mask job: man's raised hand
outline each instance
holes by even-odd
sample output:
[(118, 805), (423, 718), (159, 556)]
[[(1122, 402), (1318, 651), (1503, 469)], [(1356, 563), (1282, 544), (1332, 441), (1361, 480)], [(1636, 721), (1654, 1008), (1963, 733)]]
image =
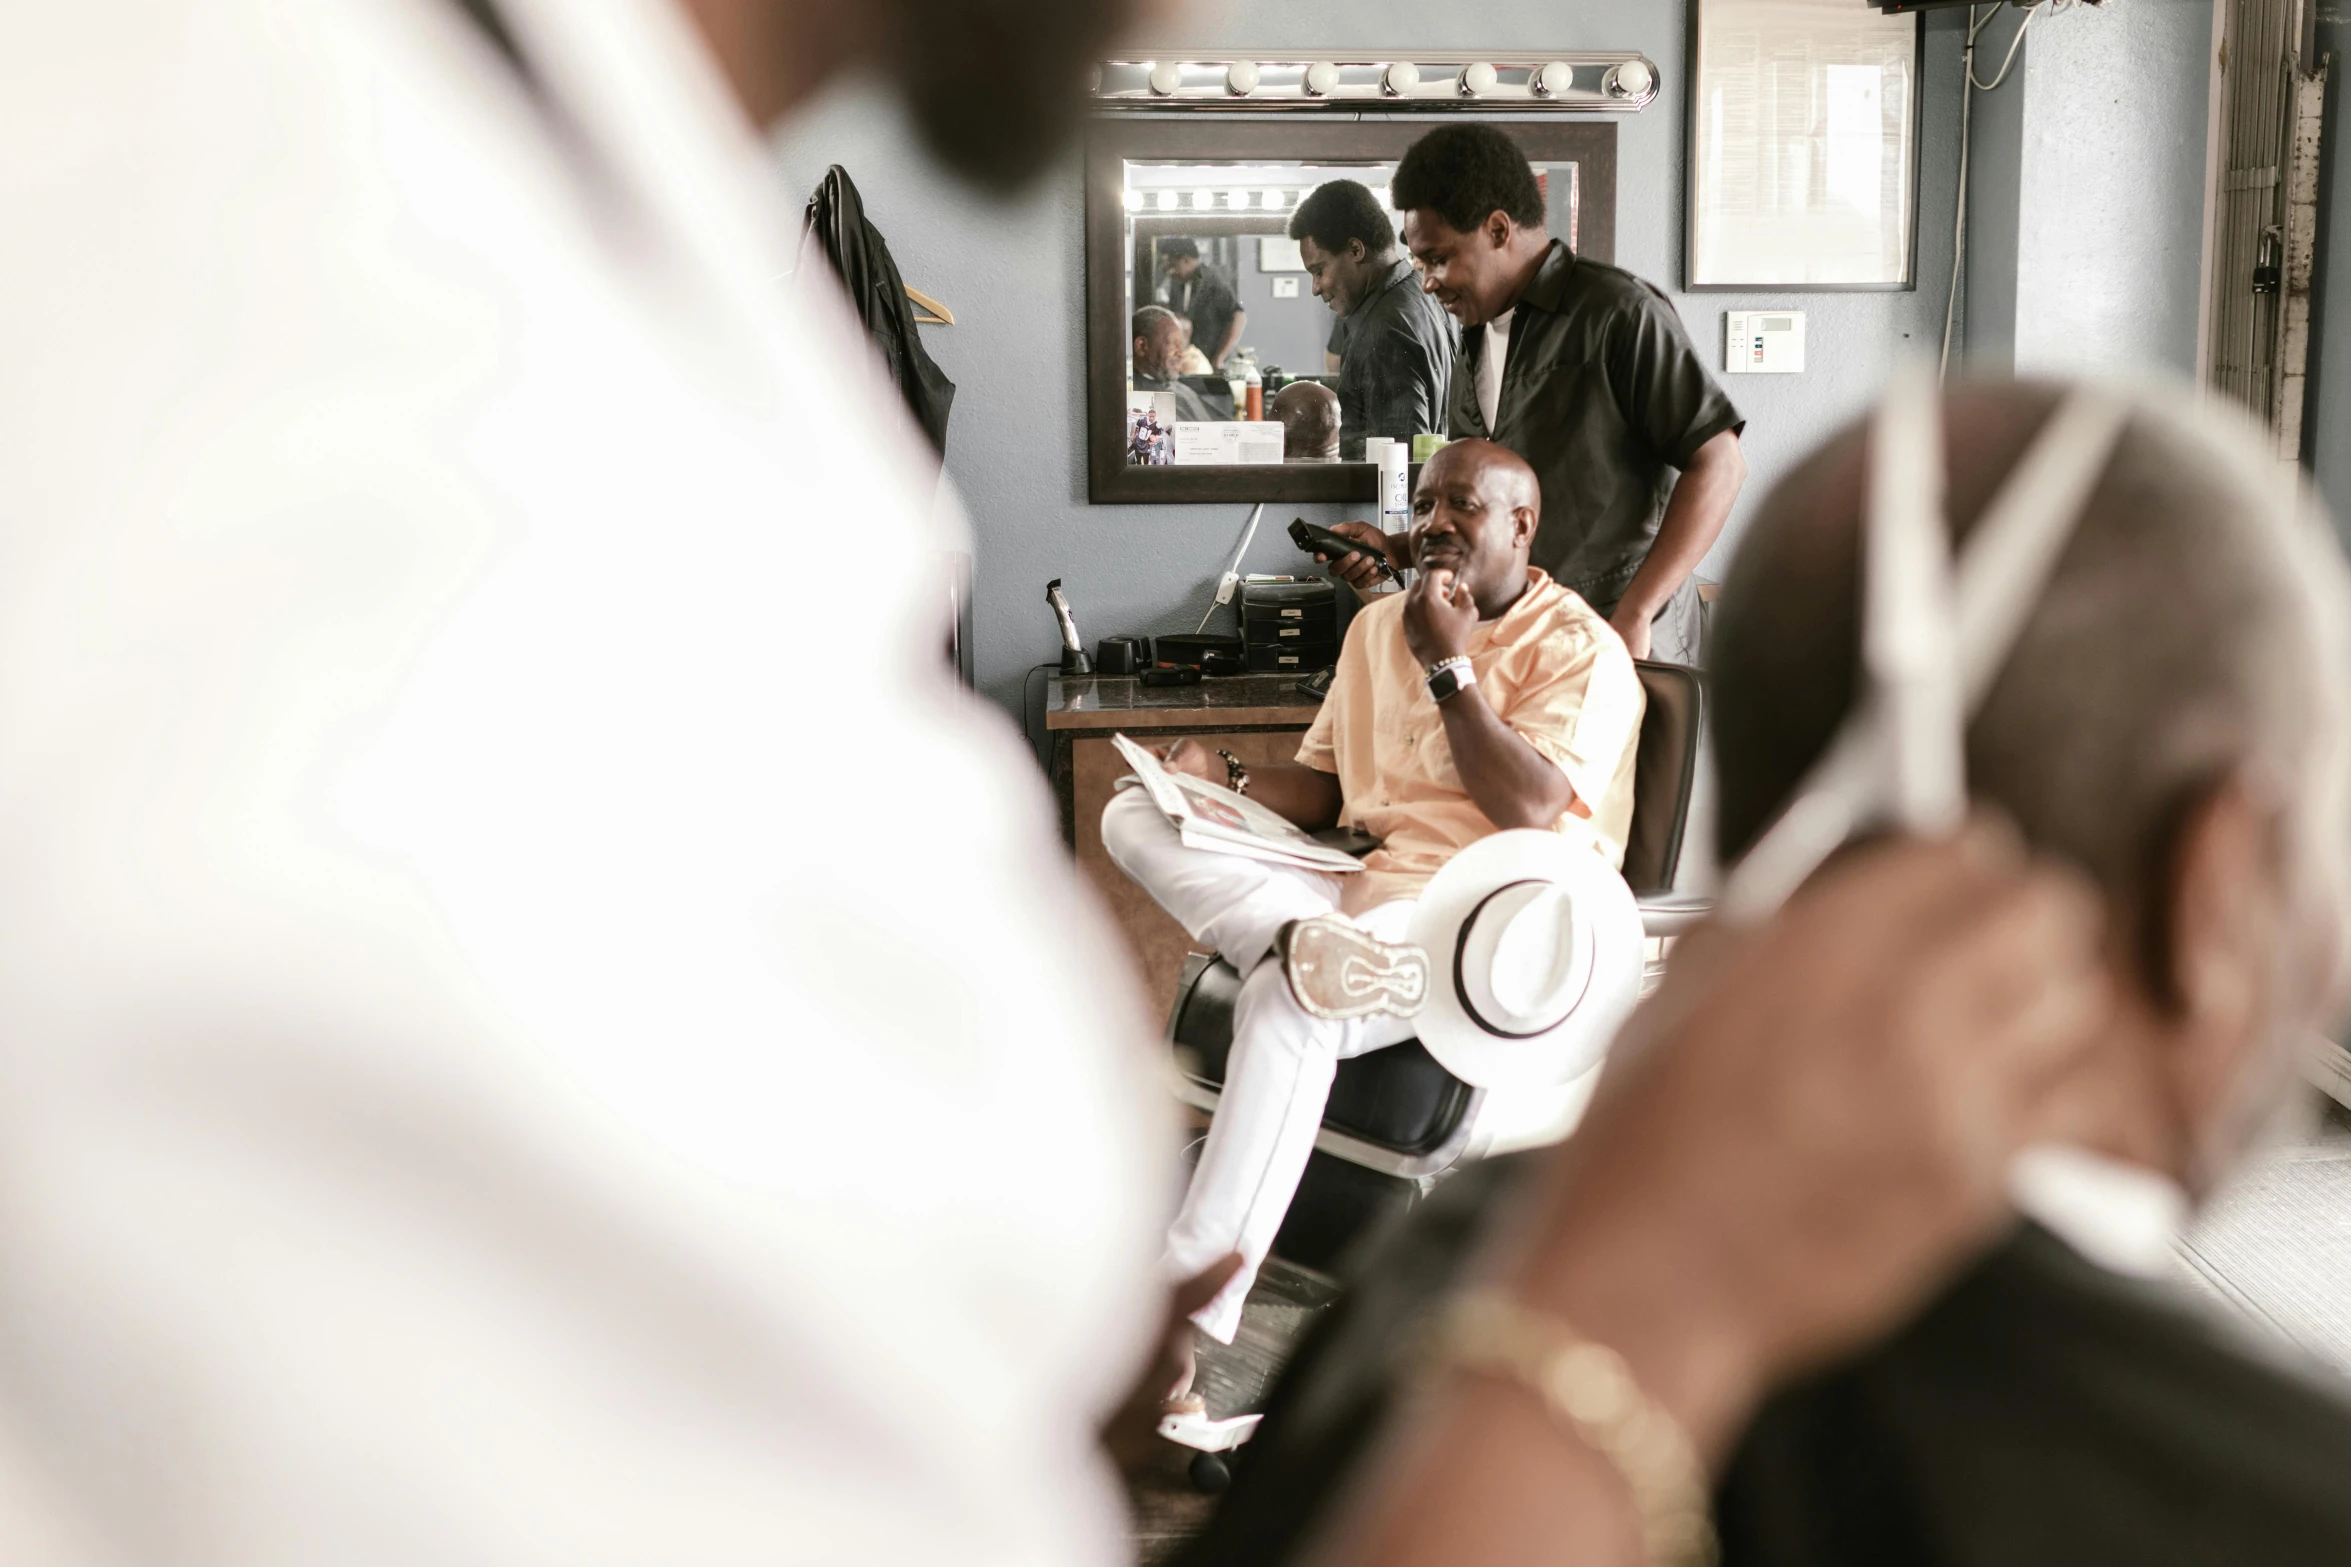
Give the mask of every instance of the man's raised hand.
[[(1410, 566), (1408, 535), (1386, 535), (1371, 524), (1348, 520), (1334, 525), (1330, 531), (1350, 540), (1380, 548), (1391, 570), (1400, 572)], [(1334, 561), (1319, 554), (1316, 559), (1329, 564), (1332, 575), (1360, 591), (1376, 587), (1383, 579), (1379, 565), (1368, 556), (1350, 553)]]
[(1469, 638), (1479, 620), (1477, 605), (1466, 584), (1449, 568), (1426, 570), (1407, 593), (1402, 616), (1403, 629), (1408, 648), (1424, 669), (1442, 660), (1466, 655)]
[(2102, 955), (2102, 905), (2083, 877), (2028, 857), (2012, 832), (1978, 824), (1950, 843), (1895, 842), (1860, 851), (1823, 873), (1762, 930), (1702, 929), (1683, 941), (1665, 985), (1627, 1029), (1583, 1129), (1565, 1149), (1548, 1219), (1539, 1222), (1520, 1287), (1632, 1358), (1703, 1446), (1718, 1450), (1765, 1386), (1884, 1331), (1917, 1306), (2005, 1221), (2008, 1159), (2043, 1135), (2070, 1077), (2086, 1063), (2113, 1002)]
[(1161, 765), (1170, 771), (1183, 773), (1222, 785), (1227, 780), (1227, 768), (1220, 757), (1194, 739), (1187, 737), (1176, 741), (1160, 754)]

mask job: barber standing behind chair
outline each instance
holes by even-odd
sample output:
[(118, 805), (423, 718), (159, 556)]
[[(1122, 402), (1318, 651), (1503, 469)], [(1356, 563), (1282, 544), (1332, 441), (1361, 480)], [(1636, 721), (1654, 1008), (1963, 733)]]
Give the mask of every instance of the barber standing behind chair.
[(1240, 307), (1232, 287), (1201, 259), (1195, 240), (1179, 237), (1162, 241), (1158, 249), (1166, 270), (1163, 304), (1192, 323), (1194, 344), (1203, 352), (1212, 368), (1222, 366), (1237, 344), (1246, 323), (1246, 312)]
[(1416, 268), (1398, 246), (1392, 224), (1377, 197), (1359, 181), (1334, 180), (1317, 187), (1296, 209), (1289, 226), (1315, 290), (1344, 323), (1344, 333), (1334, 330), (1331, 349), (1338, 357), (1341, 458), (1362, 461), (1366, 436), (1410, 440), (1415, 434), (1445, 430), (1448, 390), (1459, 337), (1457, 327), (1423, 290)]
[[(1739, 438), (1743, 420), (1697, 356), (1670, 301), (1656, 287), (1625, 271), (1578, 255), (1546, 232), (1543, 193), (1520, 147), (1492, 126), (1458, 125), (1432, 130), (1405, 153), (1391, 186), (1406, 245), (1424, 269), (1424, 286), (1465, 328), (1452, 376), (1447, 420), (1452, 436), (1486, 436), (1526, 457), (1541, 480), (1544, 519), (1532, 560), (1607, 616), (1635, 657), (1693, 663), (1697, 654), (1697, 597), (1692, 575), (1719, 535), (1746, 474)], [(1377, 569), (1357, 558), (1334, 565), (1334, 572), (1359, 587), (1371, 584)], [(1343, 524), (1336, 530), (1370, 542), (1379, 535), (1367, 524)], [(1386, 540), (1392, 563), (1404, 565), (1401, 535)]]

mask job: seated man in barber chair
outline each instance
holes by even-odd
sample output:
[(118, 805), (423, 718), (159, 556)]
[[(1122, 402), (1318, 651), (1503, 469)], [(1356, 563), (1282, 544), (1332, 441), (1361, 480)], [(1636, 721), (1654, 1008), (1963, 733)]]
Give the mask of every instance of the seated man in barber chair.
[[(1410, 545), (1420, 576), (1409, 591), (1376, 599), (1354, 616), (1327, 700), (1292, 764), (1241, 768), (1185, 739), (1168, 749), (1166, 765), (1238, 789), (1310, 832), (1347, 824), (1382, 840), (1358, 874), (1343, 878), (1187, 847), (1139, 789), (1121, 792), (1105, 811), (1101, 838), (1114, 861), (1176, 919), (1245, 975), (1221, 1103), (1167, 1247), (1170, 1273), (1189, 1279), (1236, 1252), (1243, 1267), (1193, 1321), (1222, 1342), (1231, 1342), (1245, 1296), (1300, 1182), (1338, 1061), (1414, 1037), (1409, 1015), (1429, 983), (1424, 951), (1406, 942), (1421, 889), (1458, 852), (1504, 828), (1534, 828), (1566, 834), (1612, 866), (1622, 862), (1632, 809), (1635, 748), (1645, 702), (1633, 661), (1603, 616), (1527, 562), (1541, 507), (1537, 478), (1522, 458), (1484, 439), (1443, 447), (1421, 473)], [(1342, 970), (1375, 978), (1369, 1000), (1336, 984)]]

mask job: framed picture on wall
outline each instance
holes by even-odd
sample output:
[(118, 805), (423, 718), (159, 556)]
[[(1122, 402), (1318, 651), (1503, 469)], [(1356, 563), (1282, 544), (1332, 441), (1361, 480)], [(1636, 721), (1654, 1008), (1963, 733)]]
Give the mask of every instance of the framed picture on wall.
[(1921, 20), (1916, 14), (1888, 16), (1856, 0), (1691, 0), (1690, 130), (1685, 286), (1693, 290), (1896, 290), (1914, 287)]

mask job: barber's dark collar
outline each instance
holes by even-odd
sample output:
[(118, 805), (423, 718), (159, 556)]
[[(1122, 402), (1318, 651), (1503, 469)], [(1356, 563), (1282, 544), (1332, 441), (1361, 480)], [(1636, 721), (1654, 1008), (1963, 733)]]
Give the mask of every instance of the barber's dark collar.
[(1417, 270), (1407, 255), (1392, 263), (1378, 287), (1366, 291), (1348, 314), (1352, 315), (1364, 312), (1387, 293), (1407, 281), (1417, 279)]
[(1547, 313), (1558, 313), (1571, 275), (1577, 264), (1576, 254), (1562, 241), (1554, 238), (1535, 274), (1512, 308), (1530, 304)]

